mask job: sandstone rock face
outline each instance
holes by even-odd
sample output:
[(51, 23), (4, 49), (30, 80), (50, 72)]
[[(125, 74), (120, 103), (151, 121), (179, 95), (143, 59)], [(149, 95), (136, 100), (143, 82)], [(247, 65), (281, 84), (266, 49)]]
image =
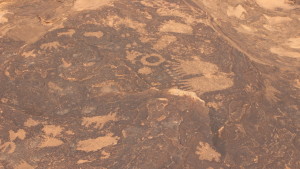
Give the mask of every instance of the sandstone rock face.
[(42, 169), (46, 168), (119, 169), (222, 169), (238, 168), (297, 169), (300, 165), (300, 36), (300, 23), (299, 2), (295, 0), (254, 1), (180, 0), (146, 0), (134, 1), (112, 0), (30, 0), (15, 1), (3, 0), (0, 4), (0, 169)]

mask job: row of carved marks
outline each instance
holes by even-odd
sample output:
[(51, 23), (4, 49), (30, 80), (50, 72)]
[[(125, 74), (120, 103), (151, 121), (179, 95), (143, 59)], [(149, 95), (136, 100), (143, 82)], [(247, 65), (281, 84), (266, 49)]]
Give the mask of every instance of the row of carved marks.
[[(4, 133), (1, 137), (0, 149), (2, 154), (1, 161), (7, 167), (21, 168), (23, 167), (32, 168), (49, 166), (54, 167), (65, 167), (68, 165), (81, 167), (100, 166), (110, 168), (129, 166), (133, 167), (136, 166), (143, 168), (148, 167), (157, 168), (165, 166), (180, 166), (185, 167), (189, 165), (193, 168), (201, 164), (206, 166), (219, 167), (223, 166), (221, 156), (213, 147), (211, 140), (211, 133), (209, 127), (209, 119), (207, 110), (201, 100), (187, 92), (178, 90), (166, 91), (148, 90), (141, 93), (132, 94), (117, 98), (117, 102), (113, 104), (104, 101), (103, 106), (98, 108), (90, 106), (85, 108), (81, 115), (77, 115), (67, 116), (63, 119), (57, 118), (53, 119), (49, 119), (45, 117), (33, 117), (19, 110), (6, 106), (1, 106), (0, 120), (4, 123), (1, 123), (1, 132)], [(157, 153), (161, 154), (160, 159), (156, 159)], [(149, 162), (139, 163), (147, 158)], [(24, 151), (30, 156), (23, 156)], [(138, 155), (141, 151), (145, 155)], [(151, 160), (156, 163), (150, 163)], [(5, 117), (6, 121), (2, 121)]]

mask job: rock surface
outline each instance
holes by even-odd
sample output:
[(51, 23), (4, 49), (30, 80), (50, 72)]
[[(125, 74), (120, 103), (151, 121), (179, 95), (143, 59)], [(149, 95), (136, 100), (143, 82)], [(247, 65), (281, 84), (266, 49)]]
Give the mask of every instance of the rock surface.
[(0, 169), (42, 169), (46, 168), (119, 169), (158, 169), (162, 168), (179, 169), (237, 169), (241, 168), (254, 169), (297, 169), (300, 165), (300, 21), (300, 2), (296, 0), (253, 1), (247, 0), (229, 1), (209, 0), (143, 0), (135, 1), (113, 0), (1, 0), (0, 5)]

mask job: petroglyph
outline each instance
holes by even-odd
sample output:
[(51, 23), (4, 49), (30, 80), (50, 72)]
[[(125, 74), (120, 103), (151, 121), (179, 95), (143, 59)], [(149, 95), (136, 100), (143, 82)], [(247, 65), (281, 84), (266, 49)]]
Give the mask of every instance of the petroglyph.
[(96, 0), (91, 0), (87, 1), (83, 0), (76, 0), (74, 4), (73, 9), (77, 11), (90, 10), (95, 10), (99, 8), (107, 5), (112, 5), (110, 4), (114, 1), (112, 0), (100, 0), (102, 1)]
[(143, 65), (150, 66), (158, 66), (164, 62), (165, 60), (161, 55), (155, 54), (148, 54), (150, 55), (146, 55), (142, 56), (141, 60), (140, 60)]
[(6, 17), (5, 16), (5, 15), (11, 13), (9, 11), (1, 9), (0, 14), (0, 24), (2, 24), (8, 22), (8, 18)]
[(61, 140), (57, 138), (54, 138), (60, 136), (63, 129), (61, 126), (51, 125), (44, 125), (44, 127), (42, 129), (45, 135), (44, 134), (43, 139), (39, 146), (40, 148), (51, 147), (56, 147), (62, 145), (64, 142)]
[(212, 161), (220, 162), (220, 157), (221, 157), (220, 153), (216, 152), (208, 143), (203, 142), (199, 142), (199, 146), (198, 144), (196, 154), (199, 155), (199, 159), (201, 160), (205, 160)]
[(131, 28), (135, 30), (139, 33), (143, 35), (147, 35), (147, 32), (145, 28), (146, 26), (146, 24), (132, 20), (132, 19), (125, 17), (127, 18), (123, 18), (116, 15), (111, 15), (101, 21), (101, 23), (107, 26), (115, 28), (117, 30), (118, 30), (122, 27), (120, 26), (125, 26)]
[(97, 32), (85, 32), (83, 35), (87, 37), (92, 37), (101, 38), (103, 36), (103, 32), (99, 31)]
[(245, 19), (245, 15), (247, 12), (242, 5), (239, 5), (235, 7), (229, 6), (227, 10), (227, 15), (229, 16), (233, 16), (241, 19)]
[(34, 167), (26, 162), (27, 161), (22, 161), (15, 167), (13, 168), (16, 169), (35, 169), (35, 167)]
[(109, 146), (115, 145), (117, 144), (119, 139), (121, 139), (117, 136), (112, 136), (112, 134), (107, 134), (109, 135), (102, 136), (92, 139), (83, 140), (78, 142), (77, 145), (77, 150), (82, 151), (88, 152), (101, 150), (103, 148)]
[(185, 96), (189, 97), (193, 99), (204, 103), (204, 101), (198, 97), (196, 93), (195, 92), (180, 90), (181, 89), (172, 88), (174, 89), (169, 89), (168, 92), (173, 95), (180, 96)]
[(236, 29), (236, 30), (242, 33), (248, 34), (252, 34), (256, 32), (257, 30), (256, 29), (252, 27), (247, 25), (242, 24), (240, 25), (234, 29)]
[(63, 130), (63, 128), (59, 126), (53, 125), (45, 125), (42, 130), (43, 130), (43, 131), (46, 135), (55, 137), (56, 136), (60, 135)]
[(276, 95), (280, 94), (280, 92), (275, 88), (271, 85), (269, 81), (266, 81), (265, 83), (266, 87), (265, 92), (266, 98), (269, 99), (267, 100), (271, 102), (275, 102), (279, 101), (279, 99)]
[(62, 145), (64, 142), (61, 140), (57, 138), (45, 136), (39, 146), (40, 148), (51, 147), (56, 147)]
[(256, 0), (256, 3), (260, 6), (266, 9), (273, 10), (280, 8), (285, 9), (292, 9), (293, 7), (289, 4), (288, 4), (286, 0), (282, 0), (270, 1), (260, 0)]
[[(178, 63), (174, 63), (173, 67), (172, 67), (170, 72), (176, 76), (180, 78), (179, 83), (192, 88), (192, 91), (194, 91), (200, 94), (207, 92), (226, 89), (232, 86), (233, 84), (233, 79), (231, 78), (232, 74), (228, 73), (220, 72), (217, 66), (211, 63), (203, 61), (198, 57), (194, 56), (192, 60), (178, 60)], [(183, 77), (189, 75), (193, 75), (196, 77), (187, 78), (183, 79), (185, 78)]]
[(278, 24), (284, 24), (284, 23), (292, 21), (292, 19), (288, 17), (274, 16), (270, 16), (265, 14), (263, 15), (267, 20), (269, 25), (270, 24), (272, 26), (274, 26)]
[(23, 52), (22, 55), (23, 56), (26, 58), (31, 57), (36, 57), (37, 56), (35, 52), (35, 50), (30, 50), (32, 51)]
[(100, 159), (108, 159), (110, 157), (110, 153), (105, 151), (103, 151), (102, 150)]
[(96, 88), (98, 92), (98, 95), (104, 95), (112, 93), (117, 93), (121, 92), (121, 88), (122, 89), (115, 81), (107, 81), (100, 83), (92, 84), (92, 88)]
[(77, 164), (81, 164), (90, 162), (92, 161), (86, 160), (79, 160), (78, 159)]
[(6, 153), (11, 154), (16, 150), (16, 144), (13, 142), (8, 142), (2, 143), (0, 139), (0, 150), (2, 153)]
[(35, 120), (31, 118), (29, 118), (24, 122), (24, 126), (27, 127), (33, 127), (38, 125), (39, 123), (40, 125), (40, 122)]
[(298, 72), (299, 44), (299, 4), (298, 0), (279, 0), (272, 2), (241, 0), (236, 1), (166, 0), (119, 1), (113, 0), (77, 0), (35, 1), (20, 0), (18, 1), (0, 2), (0, 98), (0, 168), (154, 168), (242, 168), (296, 168), (300, 165), (298, 151), (300, 143), (297, 133), (299, 129), (298, 106), (300, 83)]
[(11, 130), (9, 131), (9, 135), (10, 141), (13, 141), (17, 139), (17, 138), (21, 140), (24, 140), (26, 136), (26, 134), (25, 130), (21, 129), (20, 129), (16, 132), (15, 132)]
[(135, 63), (138, 56), (142, 55), (143, 54), (137, 51), (132, 51), (134, 50), (130, 51), (126, 51), (126, 57), (130, 62)]
[(92, 127), (97, 128), (102, 129), (106, 123), (110, 122), (111, 121), (115, 121), (117, 120), (116, 113), (110, 113), (110, 114), (103, 116), (84, 117), (82, 120), (82, 125), (86, 127), (94, 126)]
[[(71, 66), (73, 64), (69, 62), (68, 62), (63, 58), (61, 59), (62, 63), (62, 66), (65, 68), (67, 68)], [(53, 85), (53, 84), (52, 83), (52, 85)]]
[(191, 26), (181, 23), (177, 22), (173, 20), (169, 20), (171, 21), (168, 21), (162, 24), (159, 30), (162, 32), (171, 32), (176, 33), (191, 34), (193, 32), (193, 28)]
[(67, 36), (72, 37), (75, 32), (75, 30), (74, 29), (70, 29), (65, 32), (60, 32), (56, 34), (59, 36)]
[(270, 50), (271, 52), (277, 55), (282, 56), (293, 58), (300, 58), (300, 52), (296, 52), (286, 49), (282, 47), (271, 47)]
[(48, 82), (48, 86), (51, 90), (59, 92), (62, 92), (64, 89), (57, 85), (56, 83), (52, 82)]
[(197, 23), (197, 21), (198, 21), (202, 22), (201, 21), (200, 19), (197, 19), (191, 15), (188, 14), (181, 11), (179, 10), (181, 9), (169, 9), (167, 7), (161, 8), (156, 11), (159, 15), (164, 16), (175, 16), (183, 18), (184, 22), (190, 25), (193, 24)]
[(147, 67), (142, 67), (144, 68), (140, 68), (138, 71), (138, 73), (142, 74), (147, 75), (151, 74), (153, 72), (151, 68)]
[(287, 44), (290, 48), (299, 49), (300, 49), (300, 37), (292, 37), (294, 38), (289, 38), (287, 42)]
[(57, 49), (61, 46), (59, 42), (55, 41), (55, 42), (46, 43), (41, 45), (40, 48), (44, 50), (50, 50)]
[(169, 35), (165, 35), (161, 37), (156, 43), (156, 44), (153, 45), (153, 48), (157, 50), (161, 50), (165, 48), (173, 42), (175, 42), (177, 40), (176, 36)]

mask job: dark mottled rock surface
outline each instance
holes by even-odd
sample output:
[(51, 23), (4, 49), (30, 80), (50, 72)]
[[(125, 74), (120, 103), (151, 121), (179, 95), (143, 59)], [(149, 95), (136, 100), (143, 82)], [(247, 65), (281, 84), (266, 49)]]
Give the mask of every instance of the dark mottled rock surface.
[(57, 169), (61, 168), (80, 169), (104, 168), (111, 169), (158, 169), (162, 168), (179, 169), (228, 169), (232, 168), (263, 169), (296, 169), (300, 167), (300, 115), (299, 111), (300, 91), (300, 37), (299, 10), (298, 1), (243, 1), (161, 0), (124, 1), (120, 0), (58, 0), (54, 1), (28, 0), (13, 1), (1, 0), (0, 6), (0, 169)]

